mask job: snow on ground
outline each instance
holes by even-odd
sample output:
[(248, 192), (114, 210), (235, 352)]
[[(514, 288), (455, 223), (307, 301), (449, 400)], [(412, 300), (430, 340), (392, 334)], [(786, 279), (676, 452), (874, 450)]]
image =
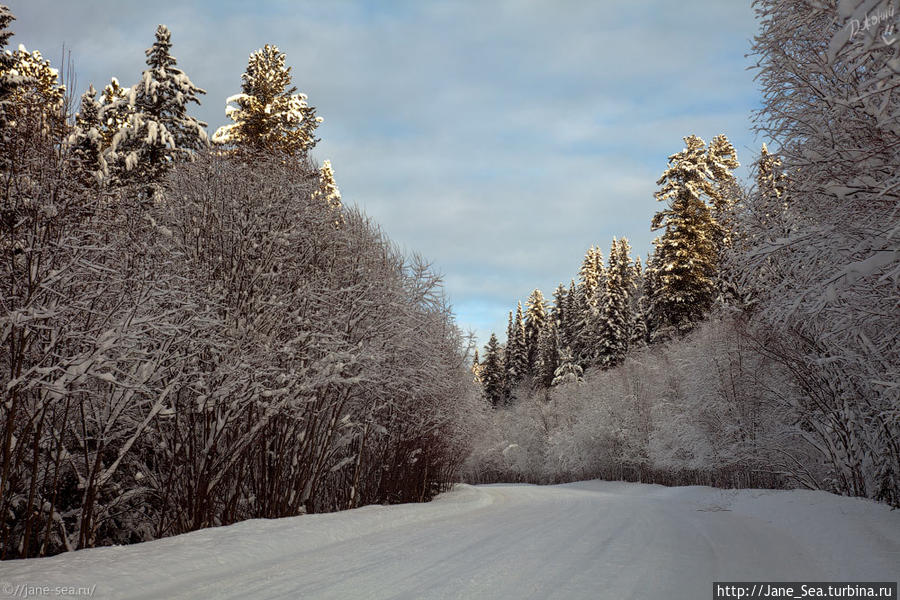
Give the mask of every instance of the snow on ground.
[(652, 485), (594, 481), (554, 486), (503, 485), (459, 486), (428, 504), (366, 507), (347, 512), (274, 520), (256, 520), (132, 546), (91, 549), (50, 558), (0, 562), (0, 599), (20, 586), (89, 587), (97, 584), (92, 598), (352, 599), (357, 598), (581, 598), (600, 599), (711, 598), (713, 581), (896, 581), (900, 567), (900, 512), (869, 501), (807, 491), (725, 490), (703, 487), (668, 488)]

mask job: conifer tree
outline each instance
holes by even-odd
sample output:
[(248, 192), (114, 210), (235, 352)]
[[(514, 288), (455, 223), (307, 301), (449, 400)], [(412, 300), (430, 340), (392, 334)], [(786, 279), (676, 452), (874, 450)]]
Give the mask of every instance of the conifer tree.
[(113, 139), (118, 132), (124, 128), (129, 119), (129, 115), (133, 112), (133, 106), (129, 101), (129, 90), (121, 86), (117, 78), (113, 77), (101, 93), (100, 101), (101, 139), (104, 152), (111, 147)]
[(58, 70), (51, 67), (49, 61), (44, 59), (39, 51), (30, 52), (21, 44), (18, 49), (8, 55), (11, 60), (10, 70), (0, 75), (0, 80), (14, 83), (7, 105), (7, 116), (11, 116), (14, 121), (21, 126), (42, 136), (65, 128), (65, 117), (62, 113), (65, 92), (65, 88), (59, 84)]
[(335, 181), (333, 169), (330, 160), (325, 160), (320, 169), (318, 189), (316, 193), (318, 198), (329, 208), (339, 211), (342, 206), (341, 199), (341, 195)]
[(591, 246), (584, 258), (579, 274), (579, 284), (577, 290), (578, 312), (574, 345), (575, 358), (585, 367), (591, 364), (596, 359), (596, 337), (599, 315), (599, 308), (605, 288), (605, 274), (602, 253), (599, 247)]
[(749, 233), (755, 238), (751, 241), (757, 243), (768, 241), (787, 236), (790, 232), (788, 217), (788, 208), (786, 189), (786, 177), (780, 157), (769, 152), (765, 142), (761, 148), (760, 155), (756, 163), (756, 188), (751, 198), (750, 207), (755, 219)]
[(628, 342), (629, 348), (639, 348), (646, 345), (648, 337), (648, 333), (646, 309), (646, 299), (644, 293), (645, 286), (644, 273), (640, 257), (636, 257), (632, 269), (633, 282), (631, 289), (630, 320)]
[(496, 336), (492, 333), (488, 343), (485, 347), (485, 358), (481, 368), (481, 379), (486, 400), (496, 407), (506, 403), (505, 381), (505, 377), (500, 347)]
[(645, 317), (644, 321), (647, 329), (647, 342), (649, 343), (658, 339), (655, 333), (657, 329), (658, 325), (661, 321), (660, 308), (657, 302), (658, 279), (653, 254), (648, 256), (644, 272), (642, 293), (643, 307)]
[(242, 92), (227, 99), (226, 115), (232, 119), (233, 123), (219, 128), (213, 138), (214, 142), (292, 156), (307, 154), (318, 142), (313, 133), (322, 119), (316, 116), (314, 107), (308, 106), (306, 95), (297, 93), (297, 88), (291, 85), (291, 68), (285, 65), (286, 56), (275, 46), (268, 44), (250, 55), (247, 70), (242, 76)]
[(686, 148), (669, 157), (669, 166), (657, 183), (661, 188), (656, 194), (657, 201), (668, 203), (668, 207), (655, 215), (651, 224), (654, 230), (665, 228), (663, 235), (655, 241), (655, 266), (658, 287), (656, 300), (660, 321), (656, 336), (667, 337), (687, 331), (706, 314), (711, 307), (716, 291), (716, 274), (719, 258), (717, 240), (720, 236), (719, 224), (714, 219), (712, 207), (721, 201), (721, 184), (737, 164), (732, 148), (720, 139), (710, 152), (701, 138), (694, 135), (685, 138)]
[(556, 371), (559, 366), (560, 357), (558, 329), (555, 321), (551, 320), (547, 324), (541, 331), (539, 340), (538, 351), (538, 357), (535, 375), (537, 382), (541, 387), (547, 388), (551, 386)]
[(342, 206), (341, 195), (334, 178), (334, 174), (330, 160), (325, 160), (322, 165), (319, 171), (319, 183), (317, 188), (313, 195), (314, 200), (321, 202), (326, 208), (334, 213), (335, 217), (335, 225), (338, 226), (344, 222), (342, 211)]
[(482, 366), (479, 360), (478, 348), (474, 348), (474, 353), (471, 370), (473, 375), (473, 381), (476, 383), (482, 383)]
[(83, 186), (94, 189), (98, 188), (106, 172), (106, 162), (103, 155), (103, 143), (101, 135), (100, 104), (97, 100), (97, 92), (91, 84), (88, 90), (81, 97), (80, 108), (75, 120), (75, 126), (73, 132), (69, 138), (69, 144), (72, 150), (71, 163), (76, 173), (76, 177)]
[(605, 368), (615, 366), (623, 360), (628, 348), (628, 343), (630, 336), (629, 328), (631, 319), (629, 310), (632, 267), (629, 255), (630, 248), (626, 239), (618, 241), (614, 238), (610, 252), (609, 263), (606, 273), (606, 287), (599, 313), (596, 354), (598, 363)]
[(554, 374), (554, 377), (551, 383), (553, 387), (564, 384), (573, 383), (578, 383), (583, 381), (583, 370), (574, 358), (570, 349), (567, 347), (560, 351), (560, 363)]
[(5, 49), (9, 39), (14, 33), (7, 28), (15, 18), (6, 5), (0, 5), (0, 136), (5, 131), (7, 123), (7, 109), (11, 101), (18, 79), (12, 76), (11, 72), (14, 62), (13, 53), (8, 53)]
[(564, 285), (561, 282), (554, 291), (553, 296), (553, 301), (550, 308), (549, 318), (556, 326), (558, 331), (565, 319), (565, 308), (567, 291)]
[(527, 349), (525, 341), (525, 330), (521, 303), (518, 303), (514, 320), (511, 312), (509, 322), (505, 356), (507, 379), (510, 389), (514, 388), (518, 383), (522, 382), (527, 374)]
[(538, 363), (540, 359), (539, 344), (541, 333), (547, 324), (547, 313), (546, 302), (540, 290), (534, 289), (526, 302), (526, 309), (524, 321), (524, 333), (526, 361), (526, 372), (529, 377), (538, 377)]
[(119, 172), (123, 179), (139, 183), (152, 183), (160, 180), (174, 163), (189, 160), (193, 152), (203, 148), (207, 145), (206, 124), (187, 114), (187, 104), (199, 102), (198, 96), (206, 92), (194, 85), (183, 71), (176, 67), (176, 59), (171, 54), (171, 33), (165, 25), (158, 25), (155, 43), (146, 51), (148, 68), (143, 72), (141, 82), (134, 87), (128, 99), (132, 106), (125, 125), (114, 135), (111, 146), (112, 158), (121, 162)]
[(563, 300), (560, 321), (560, 328), (561, 346), (566, 347), (573, 348), (577, 343), (579, 308), (577, 289), (576, 284), (573, 278)]

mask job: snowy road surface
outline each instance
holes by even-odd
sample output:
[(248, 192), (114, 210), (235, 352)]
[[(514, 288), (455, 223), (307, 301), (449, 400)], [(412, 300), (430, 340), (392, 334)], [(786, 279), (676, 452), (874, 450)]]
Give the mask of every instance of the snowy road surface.
[(698, 487), (678, 488), (598, 481), (545, 487), (520, 485), (460, 486), (429, 504), (363, 508), (339, 513), (268, 521), (257, 520), (133, 546), (93, 549), (45, 559), (0, 562), (0, 599), (22, 590), (22, 586), (96, 587), (91, 598), (210, 598), (270, 599), (437, 598), (695, 599), (712, 598), (712, 581), (896, 581), (900, 570), (900, 512), (868, 501), (838, 497), (821, 492), (729, 491)]

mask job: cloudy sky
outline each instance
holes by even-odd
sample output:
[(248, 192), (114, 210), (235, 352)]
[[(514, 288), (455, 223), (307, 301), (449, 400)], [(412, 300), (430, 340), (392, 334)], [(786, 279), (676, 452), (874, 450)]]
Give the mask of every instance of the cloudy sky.
[(58, 65), (63, 42), (75, 61), (79, 93), (91, 82), (100, 89), (113, 75), (128, 86), (138, 81), (158, 23), (168, 24), (179, 66), (208, 94), (194, 114), (210, 124), (210, 133), (225, 123), (224, 99), (238, 91), (249, 52), (271, 42), (285, 52), (296, 84), (323, 118), (316, 159), (331, 159), (345, 202), (361, 205), (403, 249), (425, 255), (442, 274), (461, 326), (475, 330), (482, 345), (492, 329), (504, 338), (507, 312), (537, 287), (549, 296), (558, 283), (574, 277), (587, 247), (600, 244), (606, 256), (612, 236), (626, 236), (643, 257), (651, 247), (650, 219), (658, 207), (652, 193), (669, 155), (682, 149), (684, 135), (696, 134), (707, 140), (722, 132), (735, 144), (741, 162), (748, 165), (762, 141), (751, 132), (751, 112), (760, 102), (746, 55), (756, 27), (749, 0), (705, 1), (500, 0), (375, 2), (281, 0), (269, 1), (5, 0), (15, 15), (13, 44), (39, 50)]

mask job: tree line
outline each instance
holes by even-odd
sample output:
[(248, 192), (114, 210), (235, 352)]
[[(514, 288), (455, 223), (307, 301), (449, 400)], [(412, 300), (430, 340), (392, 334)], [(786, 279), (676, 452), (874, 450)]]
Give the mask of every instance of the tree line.
[[(427, 500), (447, 486), (467, 456), (478, 406), (466, 365), (465, 339), (456, 326), (438, 276), (421, 257), (403, 255), (362, 212), (343, 205), (331, 163), (315, 164), (310, 156), (320, 118), (293, 86), (284, 54), (271, 44), (251, 54), (239, 94), (227, 100), (230, 123), (208, 140), (204, 124), (187, 113), (204, 92), (176, 66), (169, 29), (159, 25), (139, 83), (125, 88), (113, 78), (100, 94), (91, 85), (77, 106), (60, 73), (36, 51), (0, 51), (0, 286), (0, 558), (23, 558), (100, 545), (142, 541), (251, 518), (271, 518), (356, 507), (362, 504)], [(12, 14), (0, 6), (0, 49), (8, 43)]]
[[(723, 137), (706, 146), (693, 135), (670, 160), (655, 197), (667, 204), (654, 218), (651, 227), (664, 229), (643, 271), (622, 258), (622, 241), (614, 244), (604, 270), (596, 249), (588, 251), (578, 282), (557, 291), (549, 309), (534, 292), (521, 318), (515, 312), (504, 347), (493, 336), (474, 369), (489, 402), (500, 409), (485, 417), (484, 432), (465, 468), (470, 481), (514, 480), (543, 482), (592, 477), (622, 478), (659, 483), (808, 488), (871, 498), (900, 507), (900, 321), (900, 253), (898, 249), (900, 191), (900, 105), (895, 42), (875, 28), (853, 34), (852, 24), (888, 2), (838, 8), (834, 3), (754, 0), (760, 30), (751, 47), (762, 96), (761, 109), (754, 114), (756, 131), (767, 139), (754, 163), (749, 186), (727, 176), (737, 159)], [(544, 314), (550, 357), (530, 364), (528, 325), (534, 330)], [(629, 275), (610, 277), (609, 271), (630, 272), (628, 294), (616, 286)]]
[(605, 265), (601, 248), (589, 247), (576, 279), (567, 287), (560, 283), (554, 292), (552, 302), (548, 302), (540, 290), (533, 290), (523, 311), (521, 304), (509, 316), (505, 345), (501, 346), (494, 333), (486, 344), (483, 363), (476, 354), (472, 367), (476, 379), (482, 383), (485, 397), (494, 406), (507, 405), (518, 395), (517, 388), (546, 388), (579, 380), (588, 368), (609, 369), (621, 364), (629, 352), (684, 335), (707, 316), (717, 301), (722, 302), (729, 296), (731, 286), (722, 266), (733, 235), (730, 223), (741, 193), (732, 172), (738, 165), (735, 149), (723, 134), (714, 138), (709, 145), (694, 135), (685, 138), (685, 149), (669, 157), (668, 167), (658, 181), (657, 199), (667, 205), (653, 217), (651, 228), (663, 232), (654, 242), (655, 249), (643, 267), (639, 257), (631, 259), (628, 238), (613, 239)]

